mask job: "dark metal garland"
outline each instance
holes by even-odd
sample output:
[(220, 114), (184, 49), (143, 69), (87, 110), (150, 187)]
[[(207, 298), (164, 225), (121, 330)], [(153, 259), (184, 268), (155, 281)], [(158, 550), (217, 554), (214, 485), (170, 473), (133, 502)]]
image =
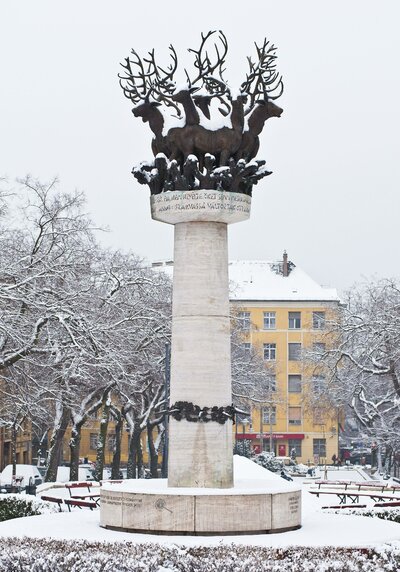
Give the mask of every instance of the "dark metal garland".
[(169, 407), (168, 414), (178, 421), (185, 419), (190, 422), (205, 422), (214, 421), (223, 424), (229, 419), (235, 422), (235, 416), (236, 410), (233, 405), (224, 407), (213, 406), (211, 407), (201, 407), (190, 402), (182, 401), (178, 401)]

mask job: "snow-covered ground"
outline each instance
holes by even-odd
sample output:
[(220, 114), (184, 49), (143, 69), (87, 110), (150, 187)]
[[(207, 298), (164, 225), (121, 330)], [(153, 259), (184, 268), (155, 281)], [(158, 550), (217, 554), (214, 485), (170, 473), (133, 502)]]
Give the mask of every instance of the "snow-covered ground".
[[(99, 511), (81, 510), (77, 509), (70, 513), (48, 514), (0, 522), (0, 537), (25, 536), (36, 538), (44, 538), (117, 542), (157, 542), (163, 544), (170, 544), (191, 546), (227, 544), (240, 544), (271, 547), (310, 546), (308, 547), (328, 546), (357, 547), (378, 546), (390, 543), (400, 544), (400, 527), (398, 523), (360, 516), (322, 513), (321, 505), (338, 503), (332, 501), (328, 503), (322, 498), (317, 499), (308, 492), (311, 483), (299, 479), (295, 482), (302, 486), (302, 528), (298, 530), (277, 534), (203, 537), (177, 536), (164, 536), (118, 532), (104, 529), (99, 526)], [(328, 471), (328, 479), (368, 480), (366, 474), (357, 470)], [(279, 478), (256, 465), (253, 467), (246, 462), (248, 477), (258, 479), (266, 475), (270, 481)], [(241, 478), (246, 470), (245, 465), (239, 460), (237, 473)], [(65, 496), (65, 489), (59, 489), (59, 495)], [(51, 494), (55, 496), (58, 489), (52, 489)]]

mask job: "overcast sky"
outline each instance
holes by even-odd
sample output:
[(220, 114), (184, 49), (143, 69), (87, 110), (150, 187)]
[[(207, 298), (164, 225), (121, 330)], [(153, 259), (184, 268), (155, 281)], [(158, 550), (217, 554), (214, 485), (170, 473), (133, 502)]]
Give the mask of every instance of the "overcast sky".
[(269, 120), (261, 138), (260, 156), (274, 173), (254, 188), (251, 221), (230, 226), (230, 258), (235, 259), (279, 259), (286, 248), (291, 259), (322, 284), (345, 289), (364, 276), (400, 276), (399, 231), (400, 33), (400, 3), (396, 0), (371, 1), (367, 0), (254, 0), (248, 3), (222, 0), (148, 2), (91, 0), (19, 0), (15, 2), (3, 0), (0, 10), (1, 24), (0, 44), (1, 82), (0, 135), (0, 175), (12, 180), (28, 173), (44, 181), (58, 175), (63, 190), (83, 189), (95, 222), (111, 229), (101, 240), (107, 245), (135, 252), (151, 260), (173, 257), (173, 227), (150, 220), (148, 188), (138, 185), (130, 173), (133, 164), (151, 157), (149, 127), (133, 117), (130, 102), (124, 98), (116, 77), (120, 63), (133, 47), (142, 54), (154, 47), (162, 60), (171, 42), (184, 62), (187, 47), (198, 47), (201, 32), (222, 28), (231, 44), (226, 73), (232, 86), (239, 86), (246, 74), (246, 56), (254, 53), (253, 41), (261, 41), (265, 36), (278, 46), (279, 68), (284, 78), (285, 91), (278, 103), (285, 109), (281, 118)]

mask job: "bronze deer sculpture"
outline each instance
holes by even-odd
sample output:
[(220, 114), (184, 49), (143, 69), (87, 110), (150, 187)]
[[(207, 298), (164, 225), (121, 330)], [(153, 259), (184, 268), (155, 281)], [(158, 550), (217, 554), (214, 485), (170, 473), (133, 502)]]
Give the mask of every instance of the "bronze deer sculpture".
[(249, 116), (248, 121), (248, 130), (244, 131), (239, 148), (235, 155), (235, 160), (244, 159), (248, 162), (256, 156), (260, 145), (259, 136), (263, 129), (265, 122), (272, 117), (280, 117), (283, 111), (284, 110), (272, 102), (267, 100), (260, 100)]
[[(252, 185), (268, 173), (260, 161), (252, 161), (259, 150), (259, 136), (267, 120), (272, 117), (280, 117), (282, 109), (272, 102), (283, 93), (282, 79), (276, 68), (276, 47), (266, 40), (260, 45), (255, 44), (257, 53), (255, 61), (248, 57), (249, 68), (245, 81), (240, 85), (238, 97), (233, 97), (223, 76), (227, 49), (226, 39), (222, 32), (211, 32), (201, 35), (201, 44), (199, 50), (189, 49), (195, 56), (194, 63), (195, 73), (191, 76), (185, 68), (186, 86), (178, 89), (174, 76), (177, 66), (177, 57), (173, 46), (169, 47), (172, 62), (164, 68), (157, 64), (154, 51), (148, 52), (148, 56), (142, 59), (132, 50), (133, 57), (127, 58), (123, 64), (124, 74), (120, 75), (120, 82), (126, 96), (134, 102), (133, 114), (149, 124), (153, 137), (151, 145), (154, 155), (165, 162), (142, 165), (133, 171), (138, 181), (143, 183), (150, 178), (153, 184), (152, 193), (176, 189), (181, 187), (194, 188), (198, 185), (251, 194)], [(214, 114), (220, 118), (227, 117), (224, 127), (216, 128)], [(182, 119), (178, 123), (174, 120), (172, 129), (166, 126), (174, 116)], [(173, 108), (177, 114), (167, 118), (168, 108)], [(209, 43), (210, 38), (215, 41), (213, 50)], [(192, 169), (198, 159), (198, 168)], [(141, 170), (146, 171), (141, 178)]]
[(219, 166), (227, 165), (229, 160), (237, 151), (241, 142), (244, 124), (244, 102), (247, 97), (240, 94), (232, 101), (231, 105), (232, 109), (230, 118), (232, 124), (232, 128), (225, 127), (212, 131), (205, 128), (200, 125), (194, 125), (170, 129), (167, 135), (168, 144), (171, 150), (170, 160), (179, 159), (182, 154), (185, 161), (189, 155), (193, 154), (198, 157), (201, 169), (203, 162), (204, 154), (209, 153), (216, 156)]

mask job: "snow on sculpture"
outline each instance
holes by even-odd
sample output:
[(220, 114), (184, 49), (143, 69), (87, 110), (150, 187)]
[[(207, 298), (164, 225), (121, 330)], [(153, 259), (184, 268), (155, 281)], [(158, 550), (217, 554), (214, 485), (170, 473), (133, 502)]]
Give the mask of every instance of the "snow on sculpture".
[[(185, 68), (186, 83), (178, 86), (175, 78), (178, 68), (178, 58), (173, 45), (169, 47), (171, 62), (167, 67), (161, 67), (156, 61), (154, 49), (142, 58), (134, 49), (121, 65), (124, 71), (118, 77), (125, 96), (135, 104), (132, 110), (135, 117), (141, 117), (143, 122), (148, 122), (153, 135), (151, 146), (155, 159), (151, 162), (143, 162), (133, 168), (133, 174), (139, 183), (149, 185), (152, 194), (158, 194), (165, 191), (203, 189), (221, 190), (251, 195), (253, 185), (272, 172), (266, 168), (264, 160), (255, 160), (259, 147), (259, 136), (268, 118), (281, 116), (283, 110), (273, 102), (283, 94), (283, 80), (276, 68), (276, 47), (265, 39), (260, 46), (256, 44), (256, 59), (247, 58), (249, 69), (245, 79), (236, 91), (230, 88), (224, 76), (228, 45), (225, 35), (220, 31), (211, 31), (202, 35), (199, 50), (188, 49), (194, 56), (194, 78)], [(215, 39), (212, 51), (209, 43)]]

